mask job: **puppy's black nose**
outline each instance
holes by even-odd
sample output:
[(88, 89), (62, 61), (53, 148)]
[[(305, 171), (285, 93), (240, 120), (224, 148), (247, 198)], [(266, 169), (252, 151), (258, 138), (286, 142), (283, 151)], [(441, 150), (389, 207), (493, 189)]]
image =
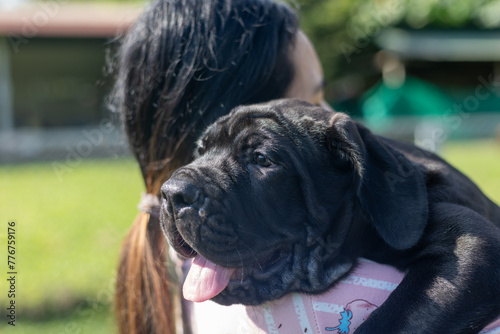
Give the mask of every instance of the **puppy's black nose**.
[(170, 210), (177, 212), (183, 208), (192, 206), (199, 199), (201, 195), (201, 190), (192, 183), (188, 181), (180, 180), (176, 180), (170, 179), (163, 185), (161, 189), (163, 198), (168, 201), (171, 205), (167, 206)]

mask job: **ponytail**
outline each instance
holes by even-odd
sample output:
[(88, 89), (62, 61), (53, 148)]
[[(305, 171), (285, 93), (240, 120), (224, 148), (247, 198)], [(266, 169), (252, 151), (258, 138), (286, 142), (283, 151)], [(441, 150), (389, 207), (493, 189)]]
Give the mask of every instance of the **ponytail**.
[(156, 333), (169, 334), (175, 334), (173, 301), (171, 288), (172, 284), (168, 274), (166, 263), (168, 250), (158, 220), (157, 214), (141, 212), (135, 220), (123, 244), (117, 277), (116, 302), (116, 310), (119, 333), (136, 334)]

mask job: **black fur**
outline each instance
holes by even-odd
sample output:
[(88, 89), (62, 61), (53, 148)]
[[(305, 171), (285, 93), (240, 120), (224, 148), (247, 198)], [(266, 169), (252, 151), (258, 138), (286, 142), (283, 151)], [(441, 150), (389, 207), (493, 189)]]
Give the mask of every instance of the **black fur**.
[(197, 158), (190, 164), (176, 171), (163, 187), (162, 226), (172, 246), (185, 257), (200, 254), (219, 265), (239, 268), (227, 288), (213, 299), (222, 304), (258, 304), (293, 291), (312, 293), (323, 293), (355, 266), (357, 257), (364, 257), (408, 271), (404, 279), (383, 305), (374, 312), (355, 333), (477, 333), (500, 312), (500, 208), (492, 202), (466, 177), (437, 156), (414, 146), (377, 136), (342, 113), (334, 113), (294, 100), (282, 100), (266, 104), (238, 108), (209, 127), (199, 143)]

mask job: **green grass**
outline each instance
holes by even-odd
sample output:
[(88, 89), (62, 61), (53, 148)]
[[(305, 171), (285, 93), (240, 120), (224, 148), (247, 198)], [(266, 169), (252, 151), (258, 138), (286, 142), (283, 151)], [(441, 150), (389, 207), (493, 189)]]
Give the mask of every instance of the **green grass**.
[[(114, 160), (91, 160), (72, 167), (63, 161), (55, 170), (53, 163), (41, 163), (6, 166), (0, 166), (0, 273), (6, 274), (6, 256), (5, 245), (8, 220), (16, 221), (16, 268), (18, 275), (16, 303), (18, 312), (17, 327), (7, 327), (5, 319), (0, 321), (0, 332), (30, 333), (113, 333), (115, 326), (111, 311), (115, 271), (121, 244), (137, 212), (137, 206), (143, 187), (139, 169), (132, 159)], [(447, 144), (441, 155), (478, 183), (482, 190), (496, 202), (500, 204), (500, 144), (496, 142), (466, 142)], [(3, 277), (0, 282), (0, 308), (7, 304), (6, 283)]]
[(442, 155), (445, 159), (478, 184), (482, 191), (496, 203), (500, 205), (500, 142), (491, 140), (493, 141), (469, 142), (456, 142), (446, 145), (443, 150)]
[[(7, 227), (7, 221), (16, 221), (16, 269), (18, 273), (16, 300), (19, 322), (24, 318), (39, 318), (70, 314), (72, 310), (83, 305), (109, 308), (112, 303), (114, 276), (121, 244), (137, 212), (137, 204), (143, 189), (139, 169), (133, 160), (86, 161), (71, 168), (65, 161), (56, 170), (51, 163), (42, 163), (0, 167), (0, 243), (5, 246)], [(0, 305), (6, 305), (7, 301), (5, 280), (0, 285)], [(7, 263), (5, 248), (1, 246), (0, 267), (4, 273)], [(2, 319), (0, 328), (5, 324)], [(61, 169), (62, 165), (69, 168)]]
[(108, 306), (103, 307), (78, 309), (69, 314), (62, 317), (54, 316), (46, 317), (43, 319), (25, 319), (22, 317), (17, 321), (15, 327), (9, 326), (2, 328), (3, 325), (0, 325), (1, 333), (26, 334), (111, 334), (117, 332), (113, 317)]

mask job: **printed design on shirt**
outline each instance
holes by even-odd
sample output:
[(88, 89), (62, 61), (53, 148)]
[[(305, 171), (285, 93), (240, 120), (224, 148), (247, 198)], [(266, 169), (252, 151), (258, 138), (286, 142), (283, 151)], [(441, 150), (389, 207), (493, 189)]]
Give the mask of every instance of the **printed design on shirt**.
[(325, 330), (330, 332), (337, 331), (336, 333), (341, 334), (346, 334), (353, 333), (368, 317), (378, 306), (367, 301), (362, 299), (358, 299), (348, 303), (344, 309), (340, 314), (339, 324), (334, 327), (326, 327)]
[(351, 321), (352, 316), (352, 312), (348, 310), (345, 310), (339, 314), (343, 317), (339, 320), (340, 324), (338, 326), (331, 328), (333, 327), (328, 327), (324, 328), (328, 331), (332, 331), (337, 330), (339, 334), (345, 334), (349, 333), (349, 327), (351, 324), (350, 319)]

